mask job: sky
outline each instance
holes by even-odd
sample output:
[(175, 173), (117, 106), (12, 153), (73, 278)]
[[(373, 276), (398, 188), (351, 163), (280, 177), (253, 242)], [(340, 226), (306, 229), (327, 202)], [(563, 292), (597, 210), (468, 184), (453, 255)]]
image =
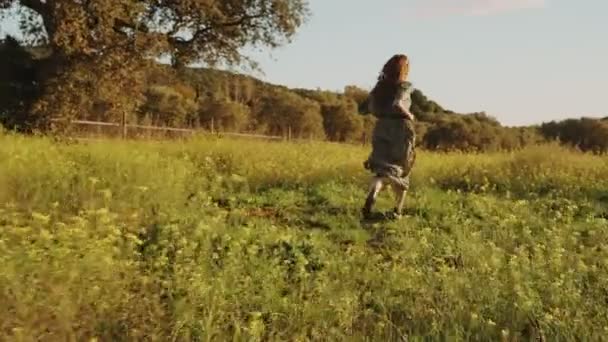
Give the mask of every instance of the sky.
[(312, 17), (301, 29), (291, 44), (274, 51), (254, 54), (264, 72), (262, 79), (287, 86), (341, 90), (346, 85), (353, 84), (367, 89), (371, 88), (384, 62), (395, 53), (406, 53), (411, 59), (410, 81), (428, 97), (446, 108), (462, 113), (484, 111), (506, 125), (520, 126), (573, 117), (608, 117), (608, 37), (608, 0), (339, 0), (310, 0)]
[[(608, 66), (608, 1), (602, 0), (309, 0), (312, 16), (288, 45), (272, 51), (248, 52), (260, 65), (263, 72), (253, 75), (266, 81), (291, 87), (342, 90), (347, 84), (371, 89), (384, 62), (395, 53), (407, 53), (411, 62), (410, 81), (428, 97), (448, 109), (461, 113), (484, 111), (508, 126), (526, 125), (573, 117), (604, 117), (608, 114)], [(15, 31), (14, 23), (3, 22), (0, 33)]]

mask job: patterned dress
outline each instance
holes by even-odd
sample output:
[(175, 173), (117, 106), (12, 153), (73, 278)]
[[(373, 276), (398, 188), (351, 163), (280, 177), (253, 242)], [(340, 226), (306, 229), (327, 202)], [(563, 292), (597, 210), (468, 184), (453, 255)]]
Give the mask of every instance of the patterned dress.
[(365, 163), (365, 167), (377, 176), (387, 178), (390, 182), (404, 190), (408, 190), (410, 174), (415, 160), (415, 132), (413, 122), (405, 117), (395, 109), (395, 104), (399, 103), (403, 107), (409, 109), (412, 103), (411, 96), (413, 88), (409, 82), (405, 82), (399, 85), (399, 90), (391, 103), (377, 103), (371, 95), (368, 99), (366, 108), (362, 107), (361, 114), (366, 114), (370, 112), (378, 119), (373, 131), (372, 142), (372, 151)]

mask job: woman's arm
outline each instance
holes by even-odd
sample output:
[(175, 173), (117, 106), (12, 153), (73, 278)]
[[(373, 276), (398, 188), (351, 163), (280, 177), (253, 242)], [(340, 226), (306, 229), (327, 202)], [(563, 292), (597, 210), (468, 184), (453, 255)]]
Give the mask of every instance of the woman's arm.
[(400, 112), (404, 115), (409, 119), (413, 121), (415, 120), (415, 117), (408, 108), (404, 107), (402, 103), (400, 102), (399, 101), (396, 105), (397, 108), (399, 112)]
[(413, 88), (411, 84), (405, 82), (402, 86), (399, 96), (395, 100), (393, 104), (394, 108), (400, 113), (404, 115), (409, 119), (413, 121), (416, 119), (410, 110), (411, 102), (411, 95)]

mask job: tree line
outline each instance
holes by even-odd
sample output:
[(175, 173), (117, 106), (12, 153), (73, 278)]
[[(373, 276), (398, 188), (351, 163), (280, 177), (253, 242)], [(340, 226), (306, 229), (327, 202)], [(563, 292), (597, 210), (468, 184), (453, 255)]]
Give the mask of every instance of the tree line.
[[(50, 131), (50, 118), (70, 118), (179, 127), (211, 129), (216, 131), (247, 132), (343, 142), (364, 142), (370, 140), (375, 118), (358, 114), (358, 109), (367, 97), (369, 91), (350, 85), (339, 91), (292, 89), (266, 83), (252, 77), (218, 70), (215, 66), (255, 65), (239, 52), (243, 46), (266, 46), (272, 48), (287, 43), (309, 16), (306, 0), (244, 0), (189, 2), (145, 0), (91, 0), (84, 2), (56, 0), (0, 0), (0, 10), (7, 7), (13, 20), (20, 23), (24, 35), (18, 39), (7, 37), (0, 42), (0, 125), (25, 132)], [(433, 150), (487, 151), (510, 150), (545, 141), (556, 140), (587, 151), (608, 152), (608, 120), (581, 118), (527, 127), (505, 127), (484, 112), (463, 114), (452, 112), (426, 97), (421, 90), (414, 90), (412, 110), (417, 118), (417, 142), (420, 147)], [(208, 68), (188, 67), (194, 62), (204, 62)], [(161, 57), (171, 62), (165, 65), (157, 62)]]

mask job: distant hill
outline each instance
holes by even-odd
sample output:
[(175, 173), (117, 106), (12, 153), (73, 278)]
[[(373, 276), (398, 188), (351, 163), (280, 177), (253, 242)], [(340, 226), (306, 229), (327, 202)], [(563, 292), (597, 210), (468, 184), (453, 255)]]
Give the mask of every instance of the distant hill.
[[(193, 89), (199, 102), (216, 101), (241, 104), (245, 106), (251, 119), (248, 124), (237, 128), (269, 134), (283, 134), (287, 126), (292, 125), (292, 132), (297, 136), (310, 136), (323, 137), (336, 141), (362, 141), (369, 138), (374, 121), (372, 117), (358, 115), (357, 107), (367, 98), (368, 92), (355, 86), (346, 86), (342, 92), (307, 89), (291, 89), (284, 86), (267, 83), (250, 76), (203, 68), (197, 69), (183, 69), (176, 72), (167, 66), (161, 66), (160, 70), (167, 75), (150, 80), (151, 85), (161, 79), (161, 84), (168, 85), (166, 81), (182, 84)], [(413, 94), (412, 112), (417, 116), (418, 142), (423, 147), (438, 149), (463, 149), (476, 150), (513, 148), (537, 142), (542, 139), (535, 128), (505, 128), (494, 118), (483, 112), (460, 114), (445, 108), (425, 95), (422, 90), (416, 89)], [(212, 117), (216, 126), (221, 121), (220, 125), (231, 120), (230, 115), (216, 112), (200, 116), (198, 124), (208, 128)], [(235, 128), (239, 125), (227, 125)], [(284, 120), (283, 124), (275, 124)]]
[[(358, 114), (358, 107), (367, 99), (368, 91), (354, 86), (346, 86), (341, 92), (307, 89), (295, 89), (265, 82), (251, 76), (207, 68), (175, 68), (162, 64), (154, 64), (145, 70), (143, 103), (128, 117), (128, 121), (154, 125), (202, 128), (217, 131), (244, 132), (312, 139), (324, 139), (341, 142), (369, 142), (375, 118)], [(608, 151), (608, 117), (601, 119), (573, 119), (527, 127), (504, 127), (494, 118), (484, 112), (470, 113), (456, 113), (427, 97), (420, 88), (413, 92), (412, 112), (416, 115), (417, 141), (420, 147), (436, 150), (453, 150), (482, 151), (512, 149), (549, 140), (558, 140), (585, 150)], [(8, 39), (0, 44), (0, 123), (8, 127), (23, 126), (30, 120), (29, 105), (40, 91), (40, 84), (36, 79), (36, 64), (42, 64), (50, 54), (48, 48), (43, 46), (22, 48), (15, 41)], [(109, 111), (112, 99), (88, 98), (78, 112), (79, 118), (103, 121), (119, 121)], [(78, 96), (96, 96), (79, 93)]]

